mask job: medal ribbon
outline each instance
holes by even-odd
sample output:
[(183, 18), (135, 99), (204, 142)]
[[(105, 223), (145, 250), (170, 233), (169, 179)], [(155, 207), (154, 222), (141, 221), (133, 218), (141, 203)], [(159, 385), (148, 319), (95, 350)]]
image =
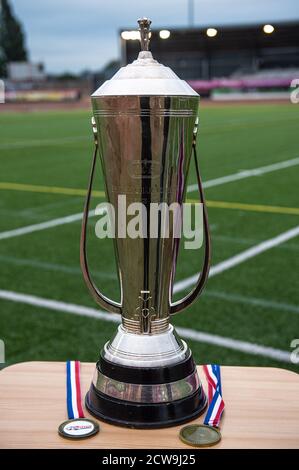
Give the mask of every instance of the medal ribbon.
[(204, 424), (209, 426), (218, 427), (220, 422), (221, 418), (225, 405), (222, 396), (222, 388), (221, 381), (220, 366), (215, 364), (210, 365), (204, 365), (203, 368), (208, 384), (208, 398), (209, 406), (205, 417)]
[(66, 374), (67, 378), (66, 382), (67, 390), (67, 406), (68, 418), (71, 419), (84, 418), (83, 407), (82, 409), (81, 398), (80, 375), (80, 361), (66, 361)]

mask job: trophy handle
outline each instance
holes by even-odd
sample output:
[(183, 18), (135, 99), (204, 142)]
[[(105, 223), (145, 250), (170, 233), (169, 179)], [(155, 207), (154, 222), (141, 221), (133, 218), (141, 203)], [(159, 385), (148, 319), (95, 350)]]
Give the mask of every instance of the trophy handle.
[(177, 313), (184, 309), (192, 304), (201, 293), (208, 278), (209, 271), (210, 267), (211, 249), (210, 235), (209, 231), (208, 218), (203, 189), (199, 169), (196, 147), (196, 135), (197, 127), (194, 134), (194, 135), (192, 148), (195, 162), (196, 174), (198, 187), (199, 191), (200, 201), (202, 203), (203, 209), (204, 239), (205, 237), (205, 253), (203, 267), (196, 284), (192, 291), (183, 298), (175, 302), (170, 304), (170, 314), (172, 315)]
[(97, 133), (94, 120), (92, 120), (93, 131), (95, 140), (95, 145), (91, 168), (85, 204), (83, 213), (82, 228), (81, 232), (80, 249), (80, 261), (81, 267), (85, 282), (88, 288), (98, 304), (103, 308), (113, 313), (121, 314), (122, 310), (122, 306), (121, 304), (110, 299), (101, 293), (96, 286), (91, 278), (88, 265), (87, 254), (86, 239), (89, 210), (95, 167), (98, 148)]

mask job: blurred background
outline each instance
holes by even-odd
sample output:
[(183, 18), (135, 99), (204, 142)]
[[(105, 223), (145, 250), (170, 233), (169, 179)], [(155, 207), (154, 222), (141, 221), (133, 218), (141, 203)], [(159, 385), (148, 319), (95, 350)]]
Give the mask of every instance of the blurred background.
[[(173, 319), (177, 328), (190, 344), (199, 363), (269, 365), (298, 370), (299, 322), (298, 282), (299, 226), (298, 176), (299, 156), (298, 142), (299, 122), (299, 10), (297, 0), (252, 0), (248, 2), (233, 0), (128, 1), (78, 0), (0, 0), (0, 73), (3, 95), (0, 99), (0, 336), (5, 344), (5, 364), (31, 360), (55, 360), (76, 359), (96, 362), (99, 349), (115, 330), (114, 318), (96, 308), (83, 282), (79, 264), (80, 225), (93, 144), (90, 122), (91, 113), (90, 94), (121, 67), (134, 60), (140, 50), (136, 19), (145, 16), (152, 18), (151, 49), (155, 59), (171, 68), (201, 95), (198, 148), (209, 213), (213, 246), (212, 268), (207, 288), (196, 304)], [(92, 220), (90, 228), (91, 263), (95, 280), (108, 295), (116, 298), (119, 292), (112, 243), (95, 239)], [(188, 280), (200, 267), (196, 255), (182, 252), (176, 278), (176, 297), (184, 296), (192, 286)], [(106, 198), (100, 168), (92, 199), (94, 207)], [(196, 200), (195, 172), (192, 167), (187, 190), (187, 199)]]
[(145, 2), (114, 2), (110, 5), (100, 0), (46, 1), (37, 6), (35, 1), (1, 0), (1, 35), (0, 75), (6, 77), (6, 102), (80, 100), (101, 83), (112, 76), (120, 66), (133, 61), (139, 49), (139, 36), (136, 30), (136, 18), (145, 12), (153, 19), (152, 50), (157, 60), (171, 67), (181, 77), (191, 81), (193, 87), (204, 96), (214, 100), (262, 98), (287, 98), (291, 81), (298, 76), (299, 60), (299, 10), (297, 0), (287, 0), (282, 4), (277, 0), (252, 1), (245, 5), (235, 0), (184, 0), (173, 2), (167, 0), (162, 3), (154, 0), (149, 7)]

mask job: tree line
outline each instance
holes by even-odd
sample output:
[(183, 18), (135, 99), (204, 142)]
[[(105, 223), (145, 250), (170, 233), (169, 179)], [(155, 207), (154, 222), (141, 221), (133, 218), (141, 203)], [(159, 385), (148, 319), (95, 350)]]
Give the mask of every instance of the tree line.
[(12, 8), (8, 0), (0, 0), (0, 78), (6, 76), (7, 72), (7, 64), (10, 62), (26, 61), (28, 57), (27, 51), (25, 45), (25, 37), (22, 26), (18, 19), (15, 16)]

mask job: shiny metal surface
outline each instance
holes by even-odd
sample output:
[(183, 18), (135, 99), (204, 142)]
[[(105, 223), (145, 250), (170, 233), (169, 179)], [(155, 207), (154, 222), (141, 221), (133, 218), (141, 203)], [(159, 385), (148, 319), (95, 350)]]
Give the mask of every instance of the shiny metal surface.
[(167, 330), (162, 333), (146, 335), (138, 335), (128, 332), (121, 324), (112, 340), (105, 344), (103, 351), (104, 358), (113, 363), (130, 367), (161, 367), (174, 365), (188, 358), (191, 353), (185, 342), (178, 337), (172, 325), (168, 326)]
[(150, 32), (151, 20), (145, 17), (138, 20), (140, 34), (140, 38), (141, 46), (142, 51), (148, 51), (149, 49), (150, 36)]
[(198, 97), (198, 95), (186, 81), (179, 79), (175, 73), (169, 68), (157, 62), (153, 57), (151, 51), (141, 51), (135, 61), (122, 68), (109, 80), (105, 82), (93, 93), (92, 97), (103, 96), (127, 96), (131, 95), (136, 96), (193, 96)]
[[(195, 142), (197, 133), (199, 96), (185, 81), (179, 79), (171, 69), (156, 62), (148, 49), (150, 20), (144, 18), (139, 21), (142, 50), (134, 62), (120, 69), (111, 80), (106, 81), (92, 96), (93, 119), (92, 126), (95, 142), (95, 148), (83, 217), (80, 250), (81, 265), (86, 284), (99, 305), (111, 312), (122, 314), (122, 322), (113, 338), (104, 347), (102, 354), (104, 359), (118, 365), (144, 369), (144, 378), (148, 368), (175, 366), (190, 358), (191, 352), (186, 343), (179, 338), (169, 320), (171, 315), (189, 306), (201, 292), (208, 275), (210, 260), (210, 247), (207, 214), (197, 160)], [(199, 200), (203, 205), (205, 250), (203, 266), (198, 267), (201, 273), (193, 289), (181, 300), (173, 302), (172, 295), (180, 238), (174, 234), (173, 213), (170, 219), (168, 236), (164, 236), (163, 218), (160, 210), (158, 222), (154, 227), (150, 209), (152, 204), (169, 206), (175, 202), (180, 208), (185, 198), (188, 173), (193, 151), (199, 191)], [(114, 246), (121, 293), (120, 302), (112, 300), (102, 294), (93, 281), (89, 271), (86, 242), (88, 216), (98, 151), (100, 156), (107, 202), (113, 205), (115, 218), (115, 231)], [(201, 388), (197, 372), (175, 382), (155, 385), (129, 384), (109, 378), (109, 366), (104, 375), (96, 369), (94, 384), (98, 390), (107, 395), (122, 400), (140, 403), (161, 403), (186, 398)], [(143, 236), (131, 237), (127, 235), (127, 226), (123, 227), (120, 221), (132, 203), (143, 203), (145, 210), (141, 229)]]
[[(169, 205), (174, 202), (181, 204), (185, 196), (187, 178), (192, 150), (193, 136), (198, 110), (199, 97), (181, 97), (153, 96), (149, 97), (129, 96), (114, 97), (97, 96), (92, 98), (93, 112), (98, 133), (99, 149), (106, 186), (107, 199), (115, 207), (116, 231), (118, 231), (118, 198), (119, 194), (127, 196), (124, 211), (132, 202), (142, 202), (147, 210), (147, 234), (151, 229), (151, 221), (149, 215), (150, 204), (164, 202)], [(169, 238), (161, 238), (161, 225), (157, 238), (124, 238), (116, 237), (114, 241), (122, 295), (121, 312), (127, 329), (139, 333), (157, 332), (166, 330), (170, 312), (173, 281), (180, 238), (174, 238), (173, 224), (170, 224)]]
[(165, 384), (143, 385), (145, 384), (131, 384), (114, 380), (104, 375), (96, 369), (94, 374), (93, 383), (96, 389), (100, 392), (116, 399), (140, 403), (162, 403), (182, 399), (196, 392), (201, 384), (196, 370), (190, 375), (183, 379)]

